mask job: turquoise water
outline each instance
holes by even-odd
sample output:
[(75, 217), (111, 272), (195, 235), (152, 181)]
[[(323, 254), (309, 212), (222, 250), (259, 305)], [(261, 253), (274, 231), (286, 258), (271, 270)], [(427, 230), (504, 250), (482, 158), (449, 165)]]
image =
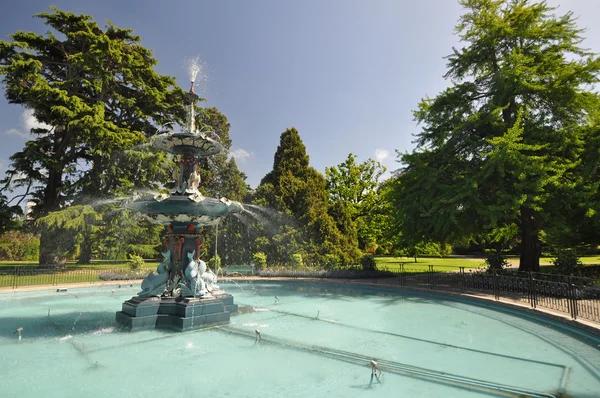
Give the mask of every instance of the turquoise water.
[[(224, 284), (226, 290), (234, 296), (241, 309), (228, 326), (180, 333), (165, 331), (124, 332), (117, 329), (114, 318), (122, 303), (139, 291), (139, 286), (107, 287), (40, 292), (0, 294), (0, 397), (144, 397), (148, 396), (291, 397), (472, 397), (511, 396), (507, 391), (519, 392), (523, 390), (545, 396), (562, 388), (575, 397), (600, 397), (600, 342), (575, 333), (549, 321), (542, 322), (437, 296), (409, 294), (365, 288), (287, 283), (248, 283), (240, 285)], [(381, 382), (370, 382), (369, 358), (376, 358), (383, 371)], [(254, 329), (260, 329), (263, 340), (255, 343)], [(22, 341), (13, 331), (23, 326)]]

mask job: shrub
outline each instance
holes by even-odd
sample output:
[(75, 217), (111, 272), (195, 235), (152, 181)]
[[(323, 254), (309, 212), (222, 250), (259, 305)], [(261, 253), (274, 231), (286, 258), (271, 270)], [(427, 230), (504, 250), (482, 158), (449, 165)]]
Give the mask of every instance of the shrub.
[(145, 263), (144, 259), (140, 256), (139, 255), (131, 254), (130, 259), (127, 264), (128, 264), (129, 268), (132, 272), (136, 272), (141, 270), (145, 264)]
[(263, 252), (258, 252), (253, 254), (253, 262), (257, 265), (259, 269), (262, 269), (266, 267), (267, 261), (267, 255)]
[(325, 266), (325, 268), (330, 269), (339, 268), (341, 265), (341, 259), (338, 255), (334, 254), (328, 254), (324, 256), (323, 262)]
[(291, 258), (292, 266), (295, 268), (299, 268), (303, 267), (303, 259), (302, 254), (298, 253), (294, 253), (296, 254), (292, 254)]
[(376, 262), (375, 257), (371, 254), (366, 254), (362, 256), (361, 261), (361, 265), (363, 270), (367, 271), (371, 271), (376, 270)]
[(30, 233), (25, 233), (15, 230), (5, 232), (5, 233), (0, 236), (0, 260), (19, 261), (38, 261), (39, 257), (39, 251), (40, 241), (39, 237)]
[(221, 259), (219, 255), (217, 253), (217, 255), (212, 257), (208, 262), (208, 266), (215, 271), (221, 268)]
[(506, 267), (510, 265), (510, 264), (500, 251), (489, 251), (486, 256), (485, 262), (488, 266), (488, 270), (501, 270)]
[(375, 254), (380, 256), (381, 255), (385, 255), (386, 253), (387, 255), (386, 250), (383, 246), (378, 246), (376, 250), (375, 249)]
[(556, 257), (552, 261), (556, 268), (558, 273), (566, 275), (572, 275), (580, 271), (583, 265), (580, 259), (574, 251), (569, 249), (561, 250), (556, 253)]

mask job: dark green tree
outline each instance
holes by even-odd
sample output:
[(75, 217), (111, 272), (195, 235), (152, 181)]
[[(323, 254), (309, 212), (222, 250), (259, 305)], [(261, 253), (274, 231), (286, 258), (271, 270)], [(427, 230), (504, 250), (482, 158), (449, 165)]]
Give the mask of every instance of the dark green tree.
[(255, 194), (255, 203), (275, 209), (282, 214), (271, 236), (272, 243), (269, 255), (271, 262), (291, 263), (291, 255), (302, 254), (305, 259), (304, 263), (322, 264), (325, 255), (337, 255), (343, 264), (355, 264), (359, 255), (356, 239), (351, 236), (346, 236), (339, 231), (335, 221), (329, 213), (329, 202), (325, 179), (321, 173), (309, 166), (309, 159), (297, 129), (291, 128), (282, 133), (279, 145), (275, 153), (273, 169), (262, 180)]
[[(407, 239), (445, 241), (455, 238), (487, 239), (491, 241), (506, 240), (516, 235), (520, 243), (520, 271), (539, 270), (542, 231), (557, 231), (572, 221), (560, 215), (572, 208), (591, 216), (596, 205), (589, 200), (596, 195), (597, 182), (584, 181), (582, 171), (590, 166), (581, 164), (592, 157), (584, 155), (600, 102), (597, 94), (590, 88), (599, 81), (600, 61), (596, 55), (580, 47), (582, 31), (576, 27), (572, 12), (556, 17), (548, 4), (519, 0), (460, 0), (465, 12), (456, 28), (464, 46), (449, 56), (447, 77), (454, 84), (434, 98), (422, 100), (414, 117), (424, 127), (417, 137), (417, 150), (400, 158), (404, 165), (395, 194), (395, 201), (400, 219), (397, 232)], [(585, 195), (573, 194), (576, 187), (584, 191)]]
[[(243, 202), (248, 192), (248, 186), (245, 181), (247, 177), (237, 166), (235, 159), (228, 152), (199, 160), (201, 179), (200, 190), (206, 195), (218, 198), (224, 197), (228, 199)], [(219, 227), (204, 228), (204, 241), (205, 259), (213, 258), (216, 252), (220, 253), (221, 261), (223, 265), (250, 263), (251, 253), (249, 248), (248, 231), (247, 225), (235, 216), (229, 216), (220, 222)], [(227, 151), (231, 150), (232, 141), (229, 135), (230, 124), (225, 116), (216, 107), (199, 109), (197, 125), (206, 131), (211, 131), (216, 135)], [(218, 238), (214, 239), (217, 232)]]
[[(19, 31), (11, 36), (11, 42), (0, 41), (0, 71), (8, 101), (32, 109), (35, 117), (50, 127), (33, 129), (24, 149), (11, 157), (12, 164), (3, 183), (8, 187), (23, 187), (36, 203), (34, 217), (43, 216), (82, 196), (107, 197), (134, 187), (157, 187), (157, 181), (165, 180), (165, 156), (159, 152), (135, 150), (150, 136), (154, 135), (163, 126), (184, 119), (183, 91), (176, 86), (173, 78), (157, 74), (154, 69), (157, 63), (149, 50), (140, 45), (140, 38), (127, 29), (117, 28), (109, 22), (103, 30), (88, 15), (78, 15), (52, 8), (52, 12), (36, 14), (54, 31), (41, 34)], [(55, 261), (51, 236), (45, 232), (42, 236), (40, 264)]]
[(0, 194), (0, 235), (9, 230), (15, 229), (21, 224), (21, 220), (19, 219), (23, 214), (21, 207), (17, 205), (11, 205), (5, 195)]

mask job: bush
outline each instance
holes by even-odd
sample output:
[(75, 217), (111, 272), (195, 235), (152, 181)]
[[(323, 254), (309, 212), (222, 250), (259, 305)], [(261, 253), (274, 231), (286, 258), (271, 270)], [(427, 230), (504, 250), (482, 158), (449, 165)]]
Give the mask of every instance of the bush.
[(130, 254), (130, 259), (127, 264), (128, 264), (129, 268), (132, 272), (136, 272), (141, 270), (145, 264), (144, 260), (141, 256), (133, 254), (131, 256)]
[(501, 270), (506, 267), (510, 265), (510, 264), (500, 251), (491, 251), (487, 253), (485, 262), (488, 266), (488, 270)]
[(580, 259), (577, 255), (573, 250), (568, 249), (566, 250), (561, 250), (556, 253), (556, 257), (552, 261), (558, 272), (558, 273), (566, 275), (572, 275), (577, 273), (582, 269), (583, 265)]
[(266, 267), (267, 261), (267, 255), (262, 252), (258, 252), (253, 254), (253, 262), (257, 265), (258, 269), (262, 269)]
[(340, 268), (342, 262), (340, 257), (338, 255), (334, 254), (327, 254), (326, 256), (325, 254), (323, 261), (325, 268), (330, 269)]
[(387, 254), (386, 249), (382, 246), (378, 246), (376, 250), (375, 249), (375, 254), (379, 256)]
[(8, 231), (0, 236), (0, 260), (17, 261), (38, 261), (39, 257), (39, 253), (40, 241), (39, 237), (30, 233), (25, 233), (14, 230), (12, 231)]
[(292, 266), (295, 268), (299, 268), (303, 267), (303, 258), (301, 254), (300, 253), (296, 253), (291, 256)]
[(219, 255), (217, 253), (217, 255), (212, 257), (208, 262), (208, 266), (213, 270), (215, 271), (221, 268), (221, 259)]
[(372, 271), (376, 270), (376, 262), (375, 257), (371, 254), (366, 254), (362, 256), (361, 261), (361, 265), (363, 270), (368, 271)]

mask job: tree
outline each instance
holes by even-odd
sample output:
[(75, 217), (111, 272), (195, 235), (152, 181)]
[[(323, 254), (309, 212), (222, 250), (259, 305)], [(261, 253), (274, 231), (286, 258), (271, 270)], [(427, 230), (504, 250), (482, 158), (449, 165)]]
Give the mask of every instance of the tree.
[[(166, 177), (164, 164), (166, 157), (160, 152), (136, 150), (136, 145), (143, 144), (148, 137), (157, 133), (162, 126), (184, 119), (183, 90), (176, 86), (173, 78), (157, 74), (153, 69), (157, 63), (150, 51), (140, 45), (140, 38), (130, 30), (118, 28), (108, 21), (104, 31), (88, 16), (64, 12), (52, 7), (52, 12), (36, 14), (59, 35), (49, 32), (43, 35), (20, 31), (11, 36), (12, 42), (0, 41), (0, 69), (8, 101), (32, 109), (35, 117), (48, 127), (32, 129), (32, 139), (26, 143), (25, 148), (11, 157), (12, 164), (3, 181), (6, 187), (24, 187), (26, 191), (22, 198), (33, 195), (35, 219), (56, 210), (81, 194), (96, 198), (113, 195), (131, 188), (156, 187), (160, 177)], [(54, 262), (52, 247), (43, 233), (41, 245), (40, 263)]]
[[(230, 200), (242, 201), (247, 197), (248, 187), (245, 181), (247, 177), (237, 166), (235, 159), (227, 153), (223, 153), (199, 160), (201, 180), (200, 190), (206, 195), (218, 198), (224, 197)], [(238, 264), (249, 262), (252, 254), (248, 247), (250, 243), (247, 238), (249, 233), (245, 224), (235, 216), (230, 216), (220, 222), (218, 228), (205, 228), (203, 239), (207, 257), (213, 257), (215, 253), (215, 242), (218, 247), (218, 251), (222, 253), (223, 265)], [(232, 142), (229, 134), (230, 125), (226, 116), (215, 107), (199, 109), (197, 121), (197, 125), (204, 130), (213, 132), (228, 152), (231, 148)], [(218, 240), (214, 238), (218, 232)]]
[[(552, 14), (554, 9), (543, 3), (532, 3), (526, 0), (460, 0), (466, 11), (456, 28), (465, 46), (449, 55), (447, 77), (454, 84), (434, 98), (422, 100), (414, 117), (424, 127), (417, 137), (417, 148), (413, 153), (400, 156), (404, 165), (394, 193), (400, 219), (397, 223), (398, 232), (416, 242), (423, 240), (443, 241), (468, 237), (498, 242), (517, 235), (520, 242), (520, 271), (538, 271), (541, 251), (541, 230), (556, 231), (572, 222), (561, 215), (573, 208), (590, 215), (596, 205), (589, 200), (597, 194), (597, 183), (584, 182), (583, 171), (591, 157), (584, 156), (591, 129), (597, 131), (594, 117), (600, 104), (598, 95), (589, 88), (599, 81), (600, 61), (596, 55), (580, 47), (582, 31), (576, 28), (572, 12), (559, 17)], [(585, 188), (585, 195), (572, 194), (577, 187)]]
[(20, 224), (20, 220), (16, 217), (22, 216), (23, 212), (20, 206), (16, 205), (11, 205), (4, 194), (0, 194), (0, 235), (7, 231), (14, 229)]
[[(316, 170), (309, 166), (309, 159), (297, 129), (291, 128), (281, 134), (280, 143), (275, 153), (273, 169), (262, 180), (255, 194), (254, 203), (277, 210), (281, 214), (277, 218), (278, 223), (271, 234), (273, 243), (267, 253), (270, 263), (291, 263), (293, 254), (302, 254), (309, 259), (304, 263), (321, 264), (327, 254), (338, 256), (344, 265), (355, 264), (359, 255), (356, 239), (342, 234), (337, 227), (335, 221), (329, 213), (329, 204), (325, 178)], [(263, 247), (260, 251), (266, 251)]]
[[(384, 166), (372, 159), (368, 159), (359, 165), (356, 161), (356, 155), (350, 153), (345, 161), (337, 166), (325, 169), (325, 175), (330, 199), (333, 204), (343, 203), (349, 212), (350, 218), (356, 226), (360, 248), (364, 250), (377, 244), (381, 237), (381, 229), (379, 225), (382, 207), (381, 198), (378, 191), (379, 179), (386, 170)], [(345, 218), (333, 217), (339, 222)], [(338, 216), (340, 211), (338, 208)]]

